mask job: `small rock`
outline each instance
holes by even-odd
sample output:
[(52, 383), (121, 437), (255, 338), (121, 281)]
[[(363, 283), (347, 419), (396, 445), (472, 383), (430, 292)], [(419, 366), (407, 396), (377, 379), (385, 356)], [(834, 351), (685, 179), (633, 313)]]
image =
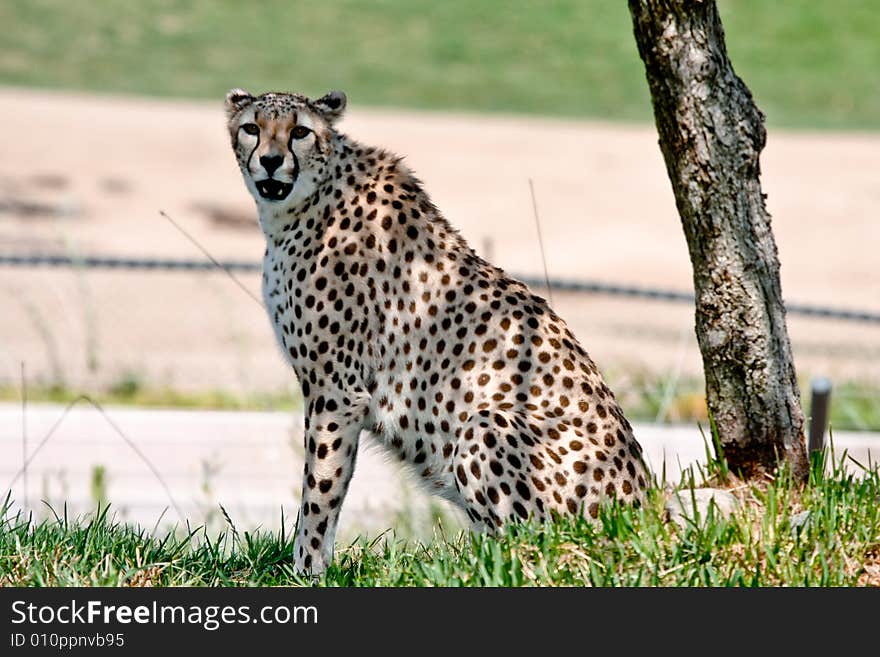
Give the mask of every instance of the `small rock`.
[(681, 527), (685, 527), (689, 521), (694, 522), (698, 516), (701, 521), (708, 516), (711, 504), (715, 506), (714, 514), (726, 518), (740, 505), (738, 499), (728, 491), (719, 489), (707, 488), (677, 490), (670, 492), (665, 507), (669, 519)]

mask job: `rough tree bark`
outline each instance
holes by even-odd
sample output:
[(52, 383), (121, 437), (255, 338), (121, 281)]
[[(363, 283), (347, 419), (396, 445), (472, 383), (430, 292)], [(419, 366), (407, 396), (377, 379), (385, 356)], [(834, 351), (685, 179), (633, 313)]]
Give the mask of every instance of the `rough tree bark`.
[(714, 0), (628, 0), (638, 49), (646, 70), (660, 143), (692, 260), (696, 302), (696, 332), (703, 358), (708, 406), (716, 422), (724, 454), (732, 468), (749, 478), (773, 471), (781, 459), (789, 464), (796, 478), (804, 479), (808, 473), (803, 416), (782, 301), (777, 251), (759, 180), (759, 155), (765, 144), (764, 117), (753, 101), (750, 91), (733, 70), (726, 51), (723, 30)]

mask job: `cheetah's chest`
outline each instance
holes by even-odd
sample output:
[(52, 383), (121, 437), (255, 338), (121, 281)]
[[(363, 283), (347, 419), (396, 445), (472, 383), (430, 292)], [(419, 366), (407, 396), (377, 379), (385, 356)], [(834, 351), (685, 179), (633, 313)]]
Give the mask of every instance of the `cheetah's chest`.
[(263, 260), (262, 292), (269, 319), (279, 346), (289, 364), (293, 366), (298, 376), (300, 375), (299, 358), (299, 350), (302, 340), (297, 334), (293, 310), (293, 296), (288, 288), (287, 266), (277, 247), (273, 247), (270, 242)]

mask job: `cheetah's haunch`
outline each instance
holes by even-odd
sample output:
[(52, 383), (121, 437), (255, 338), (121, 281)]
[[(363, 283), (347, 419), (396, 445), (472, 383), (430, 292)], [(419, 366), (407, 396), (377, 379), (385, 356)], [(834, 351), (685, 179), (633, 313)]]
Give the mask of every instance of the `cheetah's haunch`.
[(305, 402), (305, 461), (301, 514), (295, 546), (297, 570), (319, 572), (332, 560), (337, 520), (355, 464), (359, 436), (362, 429), (415, 470), (428, 489), (462, 507), (476, 528), (495, 528), (510, 518), (544, 517), (552, 512), (597, 514), (599, 500), (606, 495), (637, 504), (648, 481), (639, 446), (626, 419), (590, 357), (545, 300), (476, 255), (437, 210), (420, 183), (398, 157), (378, 148), (360, 145), (333, 128), (345, 107), (346, 95), (334, 91), (315, 101), (296, 94), (268, 93), (256, 97), (236, 88), (225, 99), (231, 142), (249, 191), (255, 197), (266, 242), (262, 292), (278, 340), (300, 382)]

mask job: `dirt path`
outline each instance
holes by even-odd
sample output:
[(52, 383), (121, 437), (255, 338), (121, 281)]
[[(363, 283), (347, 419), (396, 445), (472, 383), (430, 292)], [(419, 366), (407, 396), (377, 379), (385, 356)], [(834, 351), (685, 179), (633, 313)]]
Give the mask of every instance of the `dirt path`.
[[(218, 505), (226, 509), (240, 531), (260, 526), (276, 531), (280, 526), (282, 506), (288, 527), (295, 521), (302, 480), (302, 418), (301, 414), (213, 411), (160, 411), (110, 407), (105, 416), (84, 405), (64, 417), (62, 406), (35, 404), (28, 408), (29, 453), (33, 455), (39, 442), (60, 422), (49, 443), (33, 457), (28, 470), (28, 503), (38, 516), (51, 514), (44, 501), (59, 511), (66, 502), (71, 516), (91, 510), (95, 503), (94, 475), (98, 466), (104, 468), (103, 491), (119, 518), (152, 528), (161, 517), (164, 525), (183, 524), (173, 506), (194, 526), (207, 523), (212, 531), (226, 527)], [(464, 520), (452, 506), (426, 494), (408, 471), (394, 463), (381, 448), (365, 440), (361, 442), (355, 473), (341, 519), (341, 543), (364, 531), (374, 533), (393, 526), (400, 532), (430, 533), (432, 506), (450, 519)], [(705, 447), (697, 426), (664, 426), (636, 424), (634, 429), (654, 473), (660, 478), (665, 469), (667, 482), (678, 483), (682, 468), (705, 463)], [(21, 406), (0, 403), (0, 492), (10, 485), (17, 509), (25, 500), (23, 479), (13, 479), (21, 467)], [(845, 451), (859, 463), (878, 462), (878, 434), (835, 432), (834, 443), (838, 455)], [(107, 417), (143, 453), (161, 477), (161, 481), (108, 424)], [(861, 470), (851, 461), (846, 464), (857, 475)]]
[[(691, 287), (690, 265), (653, 127), (489, 116), (448, 115), (366, 110), (353, 98), (342, 128), (364, 142), (384, 145), (406, 156), (442, 210), (474, 246), (510, 272), (541, 273), (527, 179), (534, 179), (550, 274), (687, 290)], [(218, 257), (258, 260), (263, 239), (253, 221), (254, 211), (228, 147), (220, 98), (216, 103), (177, 102), (0, 89), (0, 119), (5, 127), (0, 146), (0, 252), (45, 251), (199, 258), (199, 252), (157, 214), (163, 208)], [(59, 378), (86, 387), (117, 380), (123, 373), (185, 387), (219, 387), (248, 390), (277, 388), (291, 379), (275, 349), (268, 322), (258, 307), (221, 275), (84, 272), (0, 269), (0, 295), (5, 316), (0, 322), (0, 383), (16, 382), (22, 359), (34, 377)], [(763, 160), (763, 180), (781, 257), (784, 296), (793, 301), (880, 310), (879, 134), (800, 134), (772, 130)], [(601, 366), (622, 381), (642, 370), (700, 372), (691, 308), (660, 303), (557, 295), (555, 306)], [(823, 372), (835, 377), (880, 380), (880, 327), (791, 318), (790, 328), (801, 375)], [(251, 276), (244, 282), (256, 291), (259, 278)]]

